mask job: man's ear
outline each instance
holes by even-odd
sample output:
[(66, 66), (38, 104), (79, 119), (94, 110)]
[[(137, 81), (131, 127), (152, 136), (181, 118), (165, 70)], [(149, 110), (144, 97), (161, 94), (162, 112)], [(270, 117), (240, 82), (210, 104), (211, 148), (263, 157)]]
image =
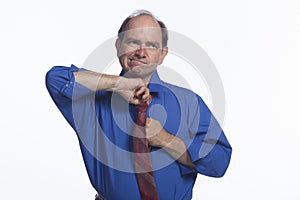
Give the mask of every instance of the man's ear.
[(164, 47), (161, 54), (159, 61), (159, 65), (162, 64), (163, 61), (165, 57), (168, 53), (168, 47)]
[(115, 46), (117, 51), (117, 55), (119, 58), (120, 50), (120, 40), (118, 37), (115, 42)]

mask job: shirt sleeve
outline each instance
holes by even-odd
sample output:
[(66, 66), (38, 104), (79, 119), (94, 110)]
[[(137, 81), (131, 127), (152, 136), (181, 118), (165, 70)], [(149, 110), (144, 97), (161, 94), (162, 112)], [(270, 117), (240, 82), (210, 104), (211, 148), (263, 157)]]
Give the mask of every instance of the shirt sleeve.
[(232, 149), (222, 129), (217, 121), (209, 109), (201, 98), (197, 96), (197, 101), (196, 110), (193, 105), (195, 112), (189, 115), (189, 124), (190, 140), (187, 145), (187, 149), (192, 161), (195, 166), (195, 170), (193, 170), (184, 166), (181, 167), (181, 173), (184, 174), (194, 173), (197, 172), (204, 175), (214, 177), (222, 177), (225, 173), (228, 167), (230, 161)]
[(71, 67), (59, 66), (54, 66), (47, 72), (46, 77), (46, 86), (49, 93), (54, 102), (60, 111), (75, 131), (75, 126), (72, 111), (72, 102), (73, 102), (81, 98), (89, 95), (94, 94), (94, 92), (83, 86), (78, 83), (75, 83), (75, 78), (73, 72), (85, 69), (78, 69), (75, 65), (71, 65)]

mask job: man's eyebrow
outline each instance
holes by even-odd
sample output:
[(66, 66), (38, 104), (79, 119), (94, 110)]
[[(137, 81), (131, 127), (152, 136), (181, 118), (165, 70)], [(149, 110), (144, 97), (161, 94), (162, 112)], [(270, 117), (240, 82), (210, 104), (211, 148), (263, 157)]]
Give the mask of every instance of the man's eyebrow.
[(139, 39), (128, 37), (130, 38), (126, 38), (125, 41), (141, 41)]
[[(158, 47), (162, 46), (161, 45), (161, 43), (157, 41), (146, 41), (145, 44), (150, 45), (148, 44), (155, 45)], [(139, 39), (133, 38), (134, 37), (129, 37), (125, 39), (124, 42), (132, 42), (130, 41), (141, 42), (139, 43), (143, 42)]]
[(146, 44), (152, 44), (157, 46), (161, 46), (159, 45), (162, 44), (156, 41), (147, 41)]

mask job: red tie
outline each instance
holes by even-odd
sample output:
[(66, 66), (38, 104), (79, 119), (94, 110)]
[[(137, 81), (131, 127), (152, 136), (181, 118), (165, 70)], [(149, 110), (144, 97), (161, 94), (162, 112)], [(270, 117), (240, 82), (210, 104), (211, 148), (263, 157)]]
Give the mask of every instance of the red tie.
[(133, 132), (133, 136), (138, 136), (133, 138), (133, 143), (135, 166), (137, 180), (141, 197), (142, 200), (159, 200), (159, 199), (154, 178), (152, 165), (150, 155), (150, 148), (147, 140), (145, 136), (146, 113), (148, 107), (148, 103), (144, 103), (136, 106), (137, 112), (137, 119), (136, 126)]

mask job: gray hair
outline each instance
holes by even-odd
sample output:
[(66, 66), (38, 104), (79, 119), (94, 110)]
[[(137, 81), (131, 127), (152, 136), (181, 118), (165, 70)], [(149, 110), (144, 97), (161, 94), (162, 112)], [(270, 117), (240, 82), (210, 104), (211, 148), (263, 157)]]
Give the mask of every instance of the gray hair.
[(118, 36), (121, 40), (123, 36), (123, 34), (122, 33), (128, 30), (128, 26), (127, 26), (130, 20), (138, 16), (143, 15), (147, 15), (151, 17), (159, 23), (161, 29), (162, 35), (162, 46), (163, 48), (167, 46), (168, 36), (168, 31), (165, 24), (155, 16), (149, 11), (145, 10), (136, 10), (124, 20), (118, 32)]

